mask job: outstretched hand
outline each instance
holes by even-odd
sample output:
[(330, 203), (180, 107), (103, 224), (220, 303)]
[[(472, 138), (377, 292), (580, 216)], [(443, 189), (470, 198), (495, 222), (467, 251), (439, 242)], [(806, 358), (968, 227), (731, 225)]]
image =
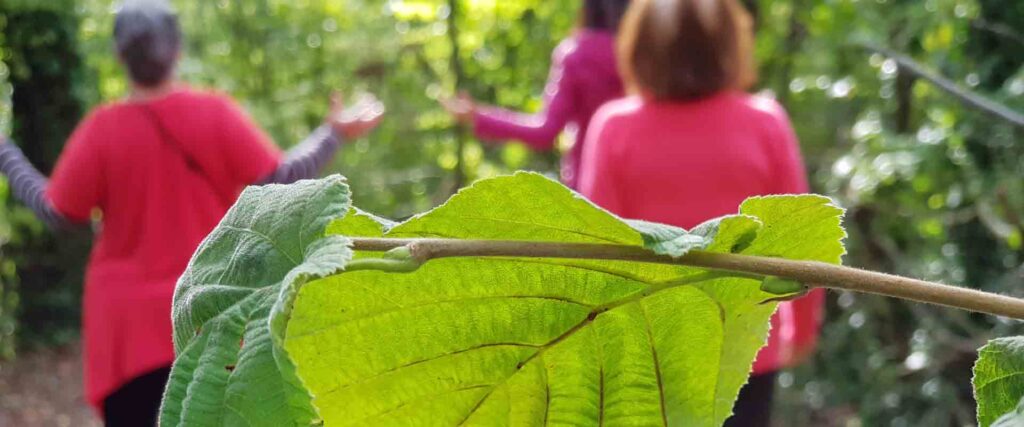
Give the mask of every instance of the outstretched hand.
[(326, 120), (336, 133), (341, 135), (347, 140), (357, 139), (367, 134), (379, 125), (386, 110), (384, 104), (374, 96), (369, 94), (360, 96), (353, 105), (346, 107), (341, 93), (335, 93), (331, 100), (331, 108)]
[(440, 102), (444, 109), (458, 122), (464, 124), (468, 124), (472, 123), (477, 109), (476, 101), (471, 98), (467, 93), (463, 92), (454, 98), (443, 98)]

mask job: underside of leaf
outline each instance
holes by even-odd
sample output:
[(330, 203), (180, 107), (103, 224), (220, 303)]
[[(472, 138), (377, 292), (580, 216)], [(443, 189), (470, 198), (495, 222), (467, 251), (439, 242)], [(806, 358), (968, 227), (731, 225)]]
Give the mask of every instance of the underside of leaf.
[[(993, 426), (997, 419), (1007, 414), (1006, 420), (1024, 420), (1024, 415), (1019, 414), (1018, 405), (1024, 395), (1024, 337), (1012, 337), (993, 340), (979, 351), (979, 357), (974, 369), (973, 383), (975, 396), (978, 403), (978, 425), (984, 427)], [(1004, 425), (1019, 425), (1017, 424), (1000, 424)]]
[(480, 181), (439, 208), (398, 225), (350, 207), (347, 188), (342, 177), (248, 190), (195, 256), (176, 292), (174, 318), (178, 357), (162, 411), (162, 425), (481, 425), (720, 425), (730, 416), (733, 402), (766, 338), (774, 303), (763, 303), (773, 295), (760, 290), (761, 279), (682, 266), (621, 261), (535, 258), (444, 258), (422, 264), (404, 251), (351, 253), (350, 237), (435, 238), (628, 245), (677, 258), (696, 250), (838, 262), (843, 252), (839, 209), (819, 196), (783, 196), (750, 199), (737, 215), (716, 219), (692, 230), (617, 218), (557, 183), (533, 173)]
[[(299, 291), (284, 345), (327, 425), (605, 425), (720, 425), (731, 413), (732, 404), (766, 335), (774, 304), (760, 304), (773, 295), (761, 291), (757, 280), (720, 276), (694, 268), (613, 261), (460, 258), (431, 261), (410, 275), (366, 270), (341, 274), (308, 283)], [(643, 245), (656, 252), (680, 257), (691, 250), (749, 253), (837, 262), (842, 253), (839, 211), (823, 198), (811, 196), (755, 199), (738, 215), (711, 222), (692, 232), (655, 224), (623, 221), (592, 205), (557, 184), (535, 175), (524, 174), (486, 181), (460, 193), (443, 207), (399, 225), (369, 230), (364, 218), (336, 221), (331, 230), (351, 230), (365, 236), (522, 240)]]
[(273, 309), (278, 302), (289, 298), (298, 284), (311, 277), (320, 277), (340, 271), (351, 256), (347, 239), (339, 236), (323, 239), (324, 231), (329, 222), (343, 216), (349, 209), (348, 189), (343, 178), (337, 176), (318, 181), (305, 181), (288, 186), (253, 187), (245, 191), (222, 222), (201, 245), (177, 287), (173, 315), (177, 356), (161, 409), (160, 422), (161, 426), (263, 426), (309, 425), (319, 422), (307, 393), (294, 374), (294, 367), (282, 353), (272, 331), (271, 314), (286, 318)]

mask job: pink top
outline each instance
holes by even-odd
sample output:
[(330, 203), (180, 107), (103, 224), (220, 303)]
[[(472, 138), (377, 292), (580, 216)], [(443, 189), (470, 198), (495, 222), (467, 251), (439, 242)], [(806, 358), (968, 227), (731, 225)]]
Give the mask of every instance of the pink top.
[(475, 132), (478, 138), (486, 140), (520, 140), (536, 150), (549, 150), (553, 148), (558, 134), (569, 125), (576, 131), (575, 144), (562, 160), (562, 172), (563, 182), (576, 189), (577, 183), (577, 171), (590, 120), (597, 109), (606, 102), (623, 96), (623, 88), (616, 66), (614, 33), (589, 30), (582, 30), (574, 36), (563, 41), (554, 51), (551, 70), (544, 94), (544, 108), (539, 114), (528, 115), (497, 108), (480, 109), (475, 118)]
[[(735, 213), (742, 202), (751, 196), (808, 192), (808, 186), (796, 136), (783, 108), (772, 100), (743, 93), (729, 92), (689, 103), (658, 103), (635, 97), (609, 103), (595, 115), (583, 155), (579, 191), (597, 204), (625, 218), (653, 221), (689, 228), (716, 217)], [(754, 373), (764, 373), (787, 367), (814, 348), (823, 311), (824, 293), (815, 290), (809, 296), (793, 302), (782, 303), (772, 322), (772, 334), (754, 364)]]
[[(83, 311), (85, 383), (87, 401), (100, 411), (103, 399), (131, 379), (174, 362), (170, 305), (176, 282), (199, 243), (217, 224), (245, 186), (270, 175), (279, 164), (281, 154), (270, 140), (231, 99), (225, 96), (183, 89), (159, 99), (145, 102), (123, 101), (104, 106), (91, 113), (74, 132), (59, 160), (48, 187), (47, 197), (61, 214), (79, 223), (87, 220), (96, 208), (102, 212), (103, 220), (85, 276)], [(158, 117), (175, 140), (165, 140), (145, 107)], [(192, 157), (206, 176), (190, 168), (182, 156), (182, 150)]]

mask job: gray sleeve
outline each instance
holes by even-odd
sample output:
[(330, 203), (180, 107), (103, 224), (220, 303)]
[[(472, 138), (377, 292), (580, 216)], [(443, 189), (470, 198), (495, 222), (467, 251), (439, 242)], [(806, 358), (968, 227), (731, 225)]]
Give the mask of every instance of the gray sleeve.
[(284, 159), (277, 169), (267, 177), (257, 184), (268, 184), (277, 183), (282, 184), (291, 183), (299, 180), (316, 178), (327, 164), (331, 161), (341, 145), (340, 137), (327, 125), (323, 125), (310, 134), (304, 141), (287, 152)]
[(60, 230), (73, 228), (74, 223), (58, 212), (52, 204), (45, 197), (48, 181), (28, 160), (13, 142), (9, 142), (0, 144), (0, 173), (7, 176), (11, 190), (15, 198), (22, 202), (42, 220), (51, 229)]

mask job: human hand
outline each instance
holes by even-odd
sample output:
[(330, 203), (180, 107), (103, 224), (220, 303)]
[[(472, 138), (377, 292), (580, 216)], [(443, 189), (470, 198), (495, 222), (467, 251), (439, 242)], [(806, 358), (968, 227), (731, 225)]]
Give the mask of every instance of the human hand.
[(469, 124), (473, 122), (477, 107), (476, 102), (466, 92), (461, 92), (457, 97), (451, 98), (445, 98), (439, 101), (448, 113), (451, 114), (456, 121), (463, 124)]
[(346, 108), (342, 95), (336, 92), (331, 99), (331, 108), (326, 121), (336, 133), (342, 136), (347, 140), (357, 139), (367, 134), (378, 126), (382, 119), (386, 110), (383, 103), (371, 94), (360, 96), (353, 105)]

